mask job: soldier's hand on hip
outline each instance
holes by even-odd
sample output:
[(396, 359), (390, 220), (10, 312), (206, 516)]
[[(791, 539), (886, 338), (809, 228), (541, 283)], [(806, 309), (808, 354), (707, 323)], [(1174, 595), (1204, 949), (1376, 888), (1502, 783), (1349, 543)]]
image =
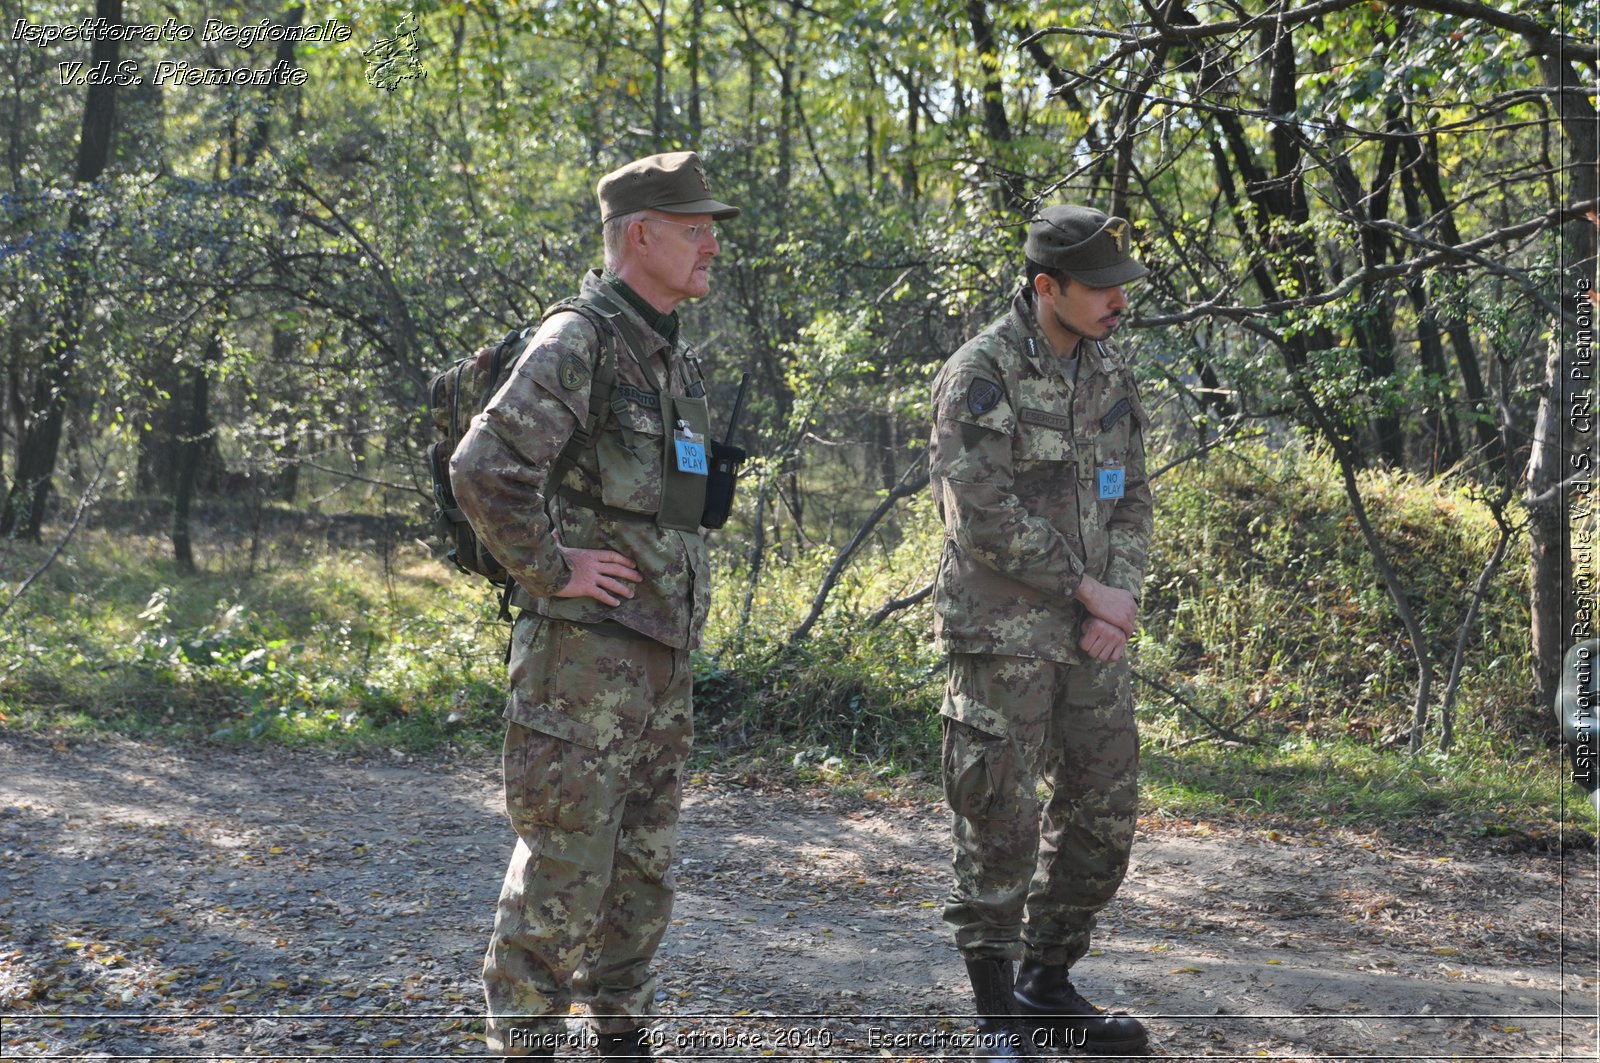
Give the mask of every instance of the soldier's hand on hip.
[(1083, 623), (1079, 647), (1095, 659), (1105, 662), (1115, 662), (1123, 656), (1128, 640), (1128, 634), (1112, 624), (1098, 618), (1091, 617)]
[(1079, 599), (1091, 615), (1116, 627), (1126, 635), (1131, 635), (1135, 628), (1138, 604), (1130, 593), (1122, 589), (1106, 585), (1087, 575), (1083, 575), (1077, 593)]
[(554, 594), (559, 598), (590, 597), (608, 606), (620, 605), (623, 599), (630, 599), (635, 595), (631, 584), (639, 582), (642, 578), (634, 562), (629, 558), (615, 551), (574, 548), (566, 548), (565, 556), (573, 572), (567, 585)]

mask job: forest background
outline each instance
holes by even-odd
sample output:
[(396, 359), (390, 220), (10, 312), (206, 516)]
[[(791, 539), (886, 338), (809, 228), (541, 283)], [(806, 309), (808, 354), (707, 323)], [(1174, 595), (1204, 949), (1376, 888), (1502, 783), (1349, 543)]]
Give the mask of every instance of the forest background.
[[(1293, 804), (1322, 814), (1428, 812), (1478, 819), (1495, 802), (1538, 820), (1561, 801), (1550, 705), (1560, 660), (1593, 606), (1589, 322), (1595, 246), (1597, 5), (1507, 2), (1087, 3), (632, 0), (612, 3), (5, 3), (0, 455), (0, 711), (5, 727), (408, 746), (490, 738), (496, 730), (505, 632), (486, 585), (446, 568), (427, 545), (426, 384), (433, 371), (531, 321), (600, 259), (594, 179), (626, 160), (665, 149), (701, 151), (718, 195), (745, 211), (722, 227), (711, 296), (682, 310), (725, 412), (742, 371), (753, 381), (740, 442), (751, 451), (731, 526), (715, 536), (716, 594), (699, 674), (700, 746), (709, 755), (771, 757), (802, 771), (931, 774), (942, 663), (930, 645), (929, 591), (941, 538), (924, 486), (929, 380), (944, 358), (1003, 308), (1020, 279), (1021, 231), (1039, 205), (1082, 201), (1134, 220), (1136, 255), (1149, 266), (1123, 330), (1149, 410), (1158, 520), (1134, 665), (1155, 808)], [(120, 22), (156, 28), (149, 39), (95, 30)], [(203, 82), (270, 71), (272, 87)]]

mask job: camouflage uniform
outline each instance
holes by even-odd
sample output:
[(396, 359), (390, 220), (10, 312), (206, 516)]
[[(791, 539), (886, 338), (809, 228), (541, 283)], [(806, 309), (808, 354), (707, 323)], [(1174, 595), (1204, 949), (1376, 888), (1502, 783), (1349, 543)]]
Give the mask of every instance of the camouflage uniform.
[[(1151, 497), (1145, 477), (1143, 438), (1145, 416), (1126, 363), (1110, 345), (1082, 343), (1074, 382), (1036, 324), (1031, 296), (1024, 288), (1007, 313), (954, 353), (935, 380), (931, 464), (934, 498), (947, 533), (935, 588), (935, 637), (951, 657), (944, 716), (943, 780), (953, 815), (955, 886), (944, 913), (967, 960), (1017, 958), (1019, 936), (1029, 960), (1068, 965), (1086, 953), (1097, 911), (1110, 901), (1126, 871), (1136, 819), (1137, 744), (1126, 660), (1108, 664), (1090, 659), (1077, 645), (1086, 614), (1074, 594), (1085, 573), (1139, 598), (1151, 527)], [(1035, 784), (1043, 780), (1048, 796), (1041, 807)]]
[[(697, 646), (708, 605), (708, 558), (697, 520), (700, 501), (665, 463), (671, 425), (685, 419), (703, 439), (709, 417), (698, 363), (683, 344), (670, 344), (648, 326), (611, 277), (590, 273), (579, 297), (590, 316), (574, 312), (550, 315), (522, 353), (509, 380), (464, 436), (450, 467), (457, 498), (477, 533), (519, 584), (513, 602), (524, 609), (513, 630), (504, 760), (506, 807), (518, 838), (503, 884), (484, 970), (491, 1052), (521, 1056), (531, 1044), (558, 1044), (577, 976), (601, 1034), (634, 1030), (654, 1008), (655, 981), (648, 967), (670, 919), (673, 896), (672, 864), (683, 768), (692, 742), (690, 651)], [(571, 577), (562, 547), (613, 549), (633, 559), (642, 577), (633, 597), (612, 608), (590, 598), (552, 598)], [(568, 441), (585, 422), (606, 326), (614, 330), (615, 388), (604, 418), (553, 491), (547, 479)]]

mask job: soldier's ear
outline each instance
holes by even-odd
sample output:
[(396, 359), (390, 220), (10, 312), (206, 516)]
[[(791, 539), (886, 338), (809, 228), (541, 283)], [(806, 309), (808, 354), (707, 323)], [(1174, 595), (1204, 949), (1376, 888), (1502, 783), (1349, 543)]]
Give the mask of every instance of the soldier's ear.
[(1062, 289), (1062, 284), (1048, 274), (1042, 272), (1035, 275), (1033, 282), (1036, 294), (1048, 297), (1053, 297)]
[(649, 218), (639, 218), (628, 224), (625, 243), (634, 249), (642, 251), (650, 241), (651, 237), (650, 229), (646, 223)]

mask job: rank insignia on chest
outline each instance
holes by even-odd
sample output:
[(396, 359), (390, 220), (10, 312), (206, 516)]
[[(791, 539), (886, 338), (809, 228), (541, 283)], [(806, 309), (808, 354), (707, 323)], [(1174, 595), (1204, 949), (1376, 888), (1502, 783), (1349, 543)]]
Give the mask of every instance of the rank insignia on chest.
[(563, 387), (569, 390), (577, 390), (583, 387), (590, 381), (590, 371), (579, 356), (569, 352), (561, 361), (559, 369), (559, 379)]
[(994, 409), (998, 404), (1002, 394), (1000, 387), (995, 383), (982, 378), (974, 378), (967, 389), (966, 400), (969, 411), (975, 416), (980, 416)]

